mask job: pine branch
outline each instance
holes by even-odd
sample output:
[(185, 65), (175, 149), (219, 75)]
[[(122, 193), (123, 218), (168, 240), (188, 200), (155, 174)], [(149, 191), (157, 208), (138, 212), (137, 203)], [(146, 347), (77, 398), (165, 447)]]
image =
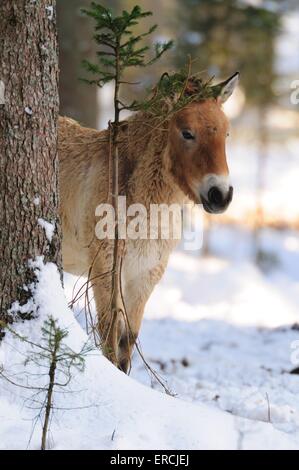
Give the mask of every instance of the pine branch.
[[(98, 60), (98, 64), (91, 63), (90, 61), (84, 60), (82, 64), (85, 70), (98, 78), (89, 80), (84, 78), (84, 83), (95, 84), (101, 87), (112, 80), (116, 80), (117, 74), (119, 84), (124, 83), (123, 76), (127, 68), (134, 67), (145, 67), (151, 65), (161, 58), (163, 54), (169, 50), (173, 45), (172, 41), (155, 44), (153, 57), (146, 59), (146, 55), (150, 50), (149, 45), (139, 46), (139, 43), (146, 37), (152, 34), (156, 30), (157, 25), (152, 25), (145, 33), (134, 35), (132, 28), (138, 24), (140, 20), (153, 14), (149, 11), (142, 11), (141, 7), (137, 5), (129, 12), (124, 10), (120, 16), (114, 16), (110, 10), (92, 1), (91, 9), (82, 9), (81, 11), (95, 20), (95, 29), (97, 32), (93, 38), (100, 48), (97, 54)], [(128, 106), (122, 106), (122, 109), (128, 109)]]

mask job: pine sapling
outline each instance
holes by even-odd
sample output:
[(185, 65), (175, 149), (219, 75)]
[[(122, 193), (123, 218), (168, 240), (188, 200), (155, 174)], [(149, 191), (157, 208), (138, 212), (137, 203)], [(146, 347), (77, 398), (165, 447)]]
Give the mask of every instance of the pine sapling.
[[(50, 315), (44, 322), (41, 329), (41, 337), (39, 343), (34, 342), (19, 334), (8, 325), (3, 326), (16, 338), (27, 345), (30, 349), (26, 352), (25, 367), (32, 363), (39, 372), (40, 379), (47, 377), (46, 381), (42, 385), (38, 386), (30, 382), (31, 373), (22, 370), (22, 380), (26, 375), (28, 384), (26, 386), (11, 379), (4, 371), (4, 366), (0, 370), (0, 377), (6, 380), (10, 383), (19, 387), (28, 389), (34, 391), (34, 397), (33, 402), (38, 404), (38, 413), (36, 420), (41, 418), (42, 424), (41, 451), (47, 448), (48, 435), (51, 418), (54, 408), (54, 400), (56, 392), (68, 386), (72, 380), (74, 371), (83, 372), (85, 365), (85, 358), (92, 348), (86, 342), (82, 347), (78, 353), (73, 351), (65, 342), (69, 334), (67, 330), (59, 327), (58, 321)], [(35, 398), (41, 395), (42, 397), (40, 401)]]
[[(95, 32), (94, 39), (99, 48), (97, 54), (99, 62), (95, 64), (85, 60), (82, 65), (95, 78), (85, 81), (90, 84), (95, 84), (100, 87), (113, 80), (114, 85), (114, 98), (113, 102), (114, 112), (114, 121), (109, 123), (110, 139), (110, 159), (112, 171), (112, 181), (110, 187), (111, 200), (115, 215), (114, 245), (112, 271), (110, 313), (111, 322), (103, 342), (104, 352), (112, 362), (118, 365), (117, 351), (118, 337), (118, 326), (123, 320), (127, 325), (127, 321), (121, 288), (121, 263), (124, 241), (119, 239), (118, 226), (119, 166), (119, 139), (120, 115), (123, 110), (133, 111), (138, 109), (138, 103), (124, 104), (120, 98), (121, 85), (131, 84), (125, 80), (124, 75), (129, 67), (146, 67), (157, 61), (172, 45), (172, 41), (161, 43), (156, 43), (154, 47), (154, 55), (150, 58), (146, 57), (150, 47), (142, 45), (142, 41), (156, 30), (157, 25), (153, 25), (144, 33), (135, 36), (132, 29), (139, 24), (140, 20), (153, 14), (148, 11), (143, 11), (139, 6), (135, 6), (131, 11), (123, 11), (120, 16), (116, 16), (108, 9), (93, 2), (90, 9), (81, 10), (95, 20)], [(105, 350), (105, 342), (113, 346), (112, 350)]]

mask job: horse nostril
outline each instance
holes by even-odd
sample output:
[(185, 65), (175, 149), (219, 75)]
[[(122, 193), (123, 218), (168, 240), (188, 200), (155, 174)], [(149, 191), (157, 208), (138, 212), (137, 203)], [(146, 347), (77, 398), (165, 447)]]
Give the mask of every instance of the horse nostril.
[(217, 206), (219, 206), (223, 204), (223, 196), (221, 191), (216, 187), (212, 187), (208, 192), (208, 199), (210, 204)]
[(232, 201), (233, 195), (233, 188), (231, 185), (229, 188), (227, 199), (227, 204), (228, 204)]

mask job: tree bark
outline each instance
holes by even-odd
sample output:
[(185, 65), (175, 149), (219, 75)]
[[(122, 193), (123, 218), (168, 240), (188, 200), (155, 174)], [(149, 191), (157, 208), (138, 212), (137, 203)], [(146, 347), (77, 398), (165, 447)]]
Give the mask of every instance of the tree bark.
[(80, 122), (82, 125), (94, 128), (98, 127), (97, 87), (88, 85), (80, 81), (79, 78), (84, 76), (84, 72), (81, 64), (83, 59), (94, 60), (95, 57), (96, 45), (92, 38), (94, 34), (92, 22), (80, 12), (80, 8), (90, 6), (91, 0), (57, 0), (58, 36), (59, 40), (60, 62), (60, 83), (59, 87), (60, 99), (60, 114), (70, 117)]
[[(30, 297), (30, 292), (23, 287), (35, 280), (27, 261), (43, 254), (45, 261), (53, 261), (61, 271), (60, 233), (58, 215), (58, 165), (57, 142), (57, 123), (59, 103), (58, 96), (58, 53), (57, 49), (55, 0), (14, 0), (0, 0), (0, 81), (5, 85), (4, 98), (0, 103), (0, 251), (1, 255), (0, 276), (0, 320), (12, 320), (7, 311), (16, 299), (22, 306)], [(51, 242), (38, 221), (40, 218), (55, 225), (55, 231)]]

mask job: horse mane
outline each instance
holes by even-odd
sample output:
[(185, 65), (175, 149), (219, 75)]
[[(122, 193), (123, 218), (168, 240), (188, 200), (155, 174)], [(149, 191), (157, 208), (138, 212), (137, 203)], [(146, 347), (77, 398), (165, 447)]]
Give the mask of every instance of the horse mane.
[(214, 90), (211, 84), (211, 79), (205, 81), (195, 76), (187, 76), (184, 72), (170, 74), (164, 73), (145, 101), (136, 105), (136, 112), (126, 120), (122, 121), (120, 127), (120, 133), (124, 140), (123, 149), (131, 149), (128, 153), (138, 157), (150, 142), (151, 147), (154, 152), (165, 148), (167, 140), (169, 123), (174, 114), (182, 109), (192, 103), (206, 100), (214, 97)]

